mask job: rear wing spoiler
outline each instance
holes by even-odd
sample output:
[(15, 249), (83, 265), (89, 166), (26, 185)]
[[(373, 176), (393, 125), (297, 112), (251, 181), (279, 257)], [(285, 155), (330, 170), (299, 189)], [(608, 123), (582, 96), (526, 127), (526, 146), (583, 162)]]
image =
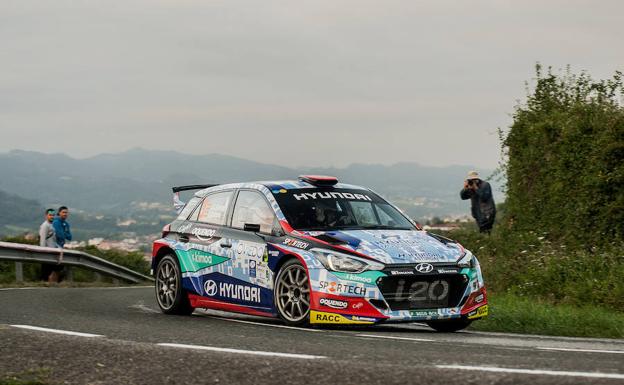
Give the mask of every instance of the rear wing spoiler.
[(218, 186), (218, 184), (203, 184), (201, 185), (191, 185), (172, 187), (172, 189), (173, 193), (177, 193), (181, 191), (197, 190), (202, 189)]
[(180, 200), (179, 194), (181, 191), (198, 190), (217, 186), (219, 184), (203, 184), (201, 185), (192, 185), (180, 186), (172, 187), (173, 195), (173, 203), (177, 214), (179, 214), (182, 210), (186, 204), (186, 203)]

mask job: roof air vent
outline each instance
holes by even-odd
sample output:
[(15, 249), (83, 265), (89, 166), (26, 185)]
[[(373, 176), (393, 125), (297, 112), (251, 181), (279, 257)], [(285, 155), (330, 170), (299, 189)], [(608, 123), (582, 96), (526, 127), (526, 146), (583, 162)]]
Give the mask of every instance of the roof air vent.
[(338, 183), (338, 179), (333, 176), (311, 175), (299, 175), (299, 180), (313, 185), (318, 187), (329, 186), (333, 186)]

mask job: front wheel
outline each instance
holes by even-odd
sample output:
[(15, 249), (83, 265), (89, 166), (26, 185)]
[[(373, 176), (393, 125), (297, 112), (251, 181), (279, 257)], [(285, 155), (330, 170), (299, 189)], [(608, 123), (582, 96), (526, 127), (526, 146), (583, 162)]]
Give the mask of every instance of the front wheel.
[(159, 261), (156, 271), (156, 281), (155, 286), (157, 302), (162, 312), (166, 314), (189, 315), (195, 310), (191, 305), (186, 292), (182, 287), (182, 278), (180, 269), (176, 258), (171, 255), (167, 255)]
[(438, 332), (455, 332), (464, 329), (470, 325), (472, 321), (470, 320), (460, 318), (458, 319), (454, 319), (438, 321), (430, 321), (426, 324)]
[(297, 259), (293, 259), (286, 262), (280, 269), (275, 282), (274, 295), (274, 300), (279, 317), (288, 325), (300, 325), (308, 322), (310, 309), (310, 287), (307, 272), (304, 266)]

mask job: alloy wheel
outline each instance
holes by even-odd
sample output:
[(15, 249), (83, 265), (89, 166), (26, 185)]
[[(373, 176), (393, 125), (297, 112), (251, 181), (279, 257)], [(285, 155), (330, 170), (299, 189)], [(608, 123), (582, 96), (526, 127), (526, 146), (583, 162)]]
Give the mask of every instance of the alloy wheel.
[(279, 275), (275, 288), (276, 292), (276, 300), (279, 311), (283, 318), (290, 322), (296, 323), (301, 321), (307, 317), (310, 309), (310, 289), (306, 270), (300, 263), (294, 263), (283, 268)]
[(160, 265), (157, 274), (157, 279), (156, 283), (157, 289), (157, 298), (160, 306), (164, 309), (170, 309), (174, 304), (176, 298), (177, 286), (179, 281), (176, 268), (173, 261), (166, 259)]

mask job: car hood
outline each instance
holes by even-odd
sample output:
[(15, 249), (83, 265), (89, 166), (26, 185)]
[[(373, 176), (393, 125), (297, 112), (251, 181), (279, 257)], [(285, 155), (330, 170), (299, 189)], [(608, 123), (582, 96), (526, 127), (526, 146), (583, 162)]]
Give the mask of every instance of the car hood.
[(457, 243), (443, 242), (424, 231), (406, 230), (343, 230), (339, 231), (315, 232), (306, 232), (306, 235), (331, 244), (338, 249), (348, 249), (368, 256), (385, 264), (402, 264), (426, 262), (433, 263), (454, 263), (461, 257), (464, 251), (463, 247)]

